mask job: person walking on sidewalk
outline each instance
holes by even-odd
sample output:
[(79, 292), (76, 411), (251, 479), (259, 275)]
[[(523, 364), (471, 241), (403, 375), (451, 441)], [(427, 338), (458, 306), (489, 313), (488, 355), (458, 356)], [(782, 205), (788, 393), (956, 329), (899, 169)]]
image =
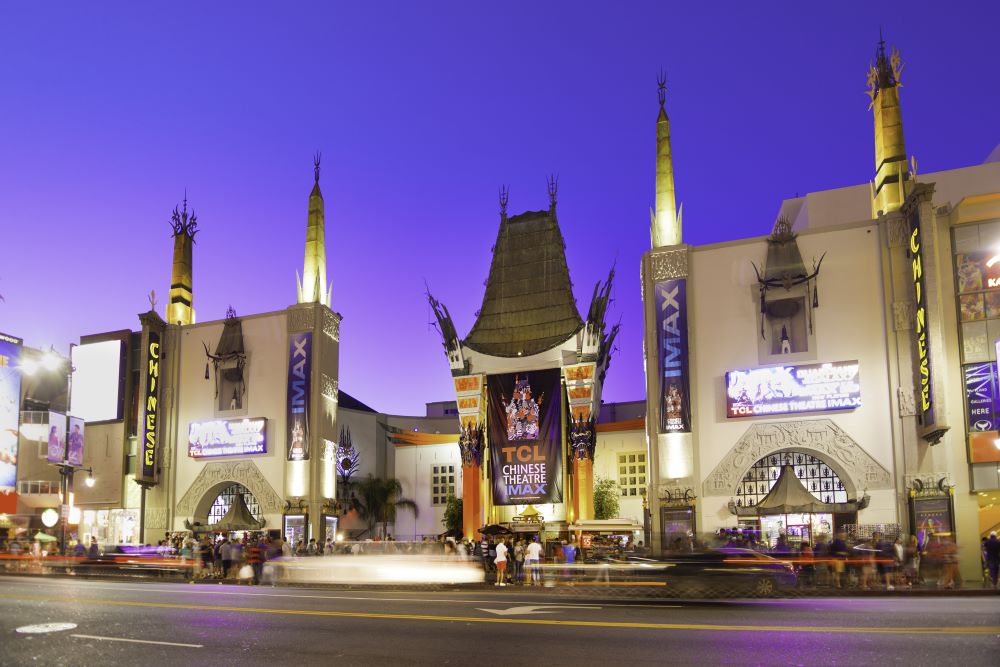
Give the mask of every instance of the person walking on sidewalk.
[(998, 573), (1000, 573), (1000, 540), (997, 535), (997, 531), (992, 531), (988, 540), (986, 541), (984, 549), (987, 568), (991, 584), (993, 589), (997, 589), (998, 585)]
[(537, 585), (541, 584), (539, 564), (542, 552), (542, 548), (536, 538), (532, 538), (532, 542), (527, 547), (525, 551), (525, 565), (528, 571), (528, 577), (530, 585)]
[(496, 586), (506, 586), (504, 579), (507, 562), (507, 555), (508, 549), (505, 543), (501, 540), (496, 544), (495, 551), (496, 555), (494, 561), (497, 571)]

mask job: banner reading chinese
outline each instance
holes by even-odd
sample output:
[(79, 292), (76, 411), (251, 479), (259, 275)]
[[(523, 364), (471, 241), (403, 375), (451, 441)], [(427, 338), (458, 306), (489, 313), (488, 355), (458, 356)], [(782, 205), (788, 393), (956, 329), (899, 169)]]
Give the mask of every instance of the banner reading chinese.
[(656, 332), (660, 391), (659, 403), (660, 409), (660, 431), (665, 433), (674, 432), (691, 432), (690, 399), (688, 365), (688, 334), (686, 308), (686, 279), (673, 279), (655, 283)]
[(490, 375), (487, 380), (489, 401), (488, 428), (493, 484), (493, 504), (508, 505), (534, 503), (546, 504), (562, 502), (562, 484), (561, 371), (556, 369), (514, 374)]

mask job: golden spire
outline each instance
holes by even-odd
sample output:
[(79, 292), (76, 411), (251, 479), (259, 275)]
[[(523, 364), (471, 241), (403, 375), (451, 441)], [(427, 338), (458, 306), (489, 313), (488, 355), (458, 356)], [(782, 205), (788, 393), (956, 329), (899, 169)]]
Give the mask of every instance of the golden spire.
[(314, 157), (314, 185), (309, 197), (305, 254), (303, 273), (300, 279), (297, 271), (297, 303), (311, 303), (318, 302), (329, 307), (332, 287), (327, 287), (326, 276), (324, 202), (319, 184), (321, 154), (317, 152)]
[(166, 310), (166, 320), (168, 324), (188, 325), (195, 323), (195, 313), (193, 307), (193, 250), (194, 238), (197, 232), (197, 218), (193, 209), (189, 215), (187, 209), (187, 198), (185, 193), (182, 212), (175, 207), (171, 220), (174, 242), (172, 273), (168, 302)]
[(676, 207), (674, 178), (670, 138), (670, 123), (665, 108), (666, 81), (665, 74), (661, 71), (658, 77), (658, 97), (660, 105), (656, 129), (656, 144), (657, 150), (655, 211), (651, 211), (651, 243), (653, 248), (677, 245), (682, 242), (681, 213)]
[(879, 214), (897, 210), (904, 201), (910, 185), (898, 89), (900, 85), (899, 77), (902, 67), (899, 51), (893, 47), (890, 57), (886, 55), (885, 44), (880, 32), (880, 39), (874, 64), (869, 66), (867, 81), (867, 90), (874, 116), (875, 161), (876, 169), (875, 179), (872, 188), (872, 215), (877, 218)]

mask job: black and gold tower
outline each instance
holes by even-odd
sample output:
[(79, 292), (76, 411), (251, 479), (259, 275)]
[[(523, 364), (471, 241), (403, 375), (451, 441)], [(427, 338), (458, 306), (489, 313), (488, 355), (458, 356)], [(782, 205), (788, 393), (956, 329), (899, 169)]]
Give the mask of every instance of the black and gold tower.
[(899, 209), (910, 189), (910, 179), (904, 139), (899, 92), (902, 63), (898, 49), (893, 48), (890, 55), (886, 55), (885, 40), (880, 38), (874, 64), (869, 67), (867, 85), (874, 117), (875, 158), (876, 172), (872, 190), (872, 216), (876, 217)]
[(171, 220), (174, 242), (172, 273), (168, 302), (166, 312), (167, 324), (189, 325), (195, 323), (195, 312), (193, 306), (193, 250), (194, 238), (197, 232), (197, 219), (193, 209), (189, 215), (187, 207), (187, 199), (185, 194), (182, 210), (174, 209)]

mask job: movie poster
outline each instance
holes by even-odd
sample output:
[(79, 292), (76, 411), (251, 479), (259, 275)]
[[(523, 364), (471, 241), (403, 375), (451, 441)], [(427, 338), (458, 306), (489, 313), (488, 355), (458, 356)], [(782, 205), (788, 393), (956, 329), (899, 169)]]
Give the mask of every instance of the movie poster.
[(70, 416), (69, 419), (69, 429), (67, 435), (67, 460), (70, 465), (78, 467), (83, 466), (84, 441), (84, 432), (85, 424), (83, 418)]
[(48, 414), (47, 461), (51, 463), (63, 463), (66, 459), (66, 418), (64, 414), (51, 411)]
[(686, 279), (675, 279), (658, 282), (654, 285), (655, 294), (657, 349), (658, 358), (657, 367), (660, 374), (660, 431), (664, 433), (677, 432), (686, 433), (691, 431), (690, 398), (688, 367), (688, 334), (686, 308)]
[(493, 483), (493, 501), (495, 505), (542, 504), (563, 502), (562, 485), (561, 372), (558, 368), (515, 374), (492, 375), (487, 378), (489, 402), (488, 420), (490, 455)]
[(17, 338), (0, 333), (0, 493), (13, 493), (16, 489), (16, 471), (18, 451), (18, 435), (20, 411), (20, 394), (21, 374), (19, 368), (22, 340)]
[(309, 434), (308, 411), (310, 403), (311, 368), (311, 352), (312, 332), (303, 332), (290, 335), (287, 389), (287, 461), (303, 461), (309, 459)]
[(997, 378), (996, 365), (993, 361), (984, 363), (968, 364), (963, 367), (967, 402), (967, 415), (969, 431), (978, 432), (997, 431), (998, 427), (996, 415), (998, 395), (996, 390), (997, 384)]

